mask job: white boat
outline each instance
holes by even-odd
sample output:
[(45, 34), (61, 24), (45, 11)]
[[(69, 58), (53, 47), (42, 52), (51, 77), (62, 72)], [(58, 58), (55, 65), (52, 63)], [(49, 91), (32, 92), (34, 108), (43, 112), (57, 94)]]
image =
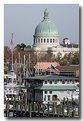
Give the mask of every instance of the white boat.
[(11, 95), (18, 95), (18, 87), (16, 78), (16, 74), (15, 74), (14, 70), (11, 70), (9, 74), (6, 74), (8, 75), (4, 77), (7, 77), (3, 79), (5, 79), (4, 90), (4, 96)]

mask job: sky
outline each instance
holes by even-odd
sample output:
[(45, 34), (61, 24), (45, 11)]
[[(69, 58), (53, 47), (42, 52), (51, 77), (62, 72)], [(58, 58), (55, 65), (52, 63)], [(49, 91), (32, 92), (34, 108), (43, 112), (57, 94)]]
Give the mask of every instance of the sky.
[(52, 22), (56, 24), (60, 37), (60, 42), (62, 42), (63, 38), (68, 37), (71, 43), (79, 43), (79, 5), (77, 4), (5, 4), (4, 7), (4, 44), (5, 46), (9, 46), (10, 45), (11, 37), (11, 33), (13, 33), (13, 37), (14, 45), (24, 43), (27, 45), (32, 45), (33, 43), (33, 37), (36, 26), (43, 20), (44, 12), (44, 11), (47, 7), (49, 13), (49, 17)]

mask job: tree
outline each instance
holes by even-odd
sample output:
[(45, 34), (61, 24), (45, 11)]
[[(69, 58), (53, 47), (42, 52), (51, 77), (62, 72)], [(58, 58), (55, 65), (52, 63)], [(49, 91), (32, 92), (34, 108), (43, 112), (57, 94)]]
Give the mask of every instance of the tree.
[(19, 44), (16, 45), (17, 48), (21, 48), (21, 45)]
[(11, 51), (9, 47), (7, 46), (5, 46), (4, 49), (4, 62), (6, 62), (10, 60), (11, 55)]
[(23, 43), (21, 43), (21, 48), (23, 51), (26, 47), (27, 46)]
[(77, 52), (73, 54), (72, 63), (73, 64), (78, 65), (80, 61), (79, 53)]
[(27, 48), (30, 49), (31, 49), (31, 45), (27, 45)]
[(52, 52), (53, 51), (48, 50), (47, 52), (42, 54), (42, 56), (40, 56), (40, 61), (43, 62), (52, 62), (54, 60), (54, 56)]
[(62, 58), (62, 54), (59, 52), (58, 52), (56, 57), (55, 59), (56, 63), (57, 61), (59, 64)]

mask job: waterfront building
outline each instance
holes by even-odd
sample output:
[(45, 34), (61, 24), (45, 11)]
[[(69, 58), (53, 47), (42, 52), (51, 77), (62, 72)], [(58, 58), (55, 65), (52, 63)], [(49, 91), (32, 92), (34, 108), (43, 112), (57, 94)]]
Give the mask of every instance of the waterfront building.
[(76, 84), (76, 83), (79, 79), (80, 78), (70, 77), (65, 76), (53, 75), (44, 75), (46, 76), (41, 76), (29, 77), (24, 79), (26, 90), (27, 88), (27, 95), (29, 100), (40, 100), (38, 101), (42, 100), (43, 102), (47, 102), (56, 101), (57, 99), (61, 101), (61, 99), (62, 101), (64, 97), (66, 99), (69, 98), (70, 100), (74, 97), (76, 96), (74, 95), (79, 95), (79, 88)]

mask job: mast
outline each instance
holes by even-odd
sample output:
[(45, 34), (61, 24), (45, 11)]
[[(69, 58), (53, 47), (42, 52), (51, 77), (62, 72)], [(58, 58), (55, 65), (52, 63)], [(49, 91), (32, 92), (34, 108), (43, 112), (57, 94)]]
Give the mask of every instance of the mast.
[[(12, 70), (14, 70), (13, 65), (13, 53), (14, 49), (13, 38), (13, 33), (11, 33), (11, 39), (10, 46), (12, 57)], [(12, 81), (12, 87), (13, 89), (14, 77), (14, 72), (12, 72), (13, 76)]]
[(29, 76), (30, 74), (30, 53), (29, 55)]
[(13, 32), (11, 35), (11, 45), (12, 57), (12, 71), (13, 69)]
[(21, 67), (20, 58), (20, 52), (18, 52), (19, 60), (19, 69)]
[(24, 56), (24, 78), (25, 76), (25, 54)]

